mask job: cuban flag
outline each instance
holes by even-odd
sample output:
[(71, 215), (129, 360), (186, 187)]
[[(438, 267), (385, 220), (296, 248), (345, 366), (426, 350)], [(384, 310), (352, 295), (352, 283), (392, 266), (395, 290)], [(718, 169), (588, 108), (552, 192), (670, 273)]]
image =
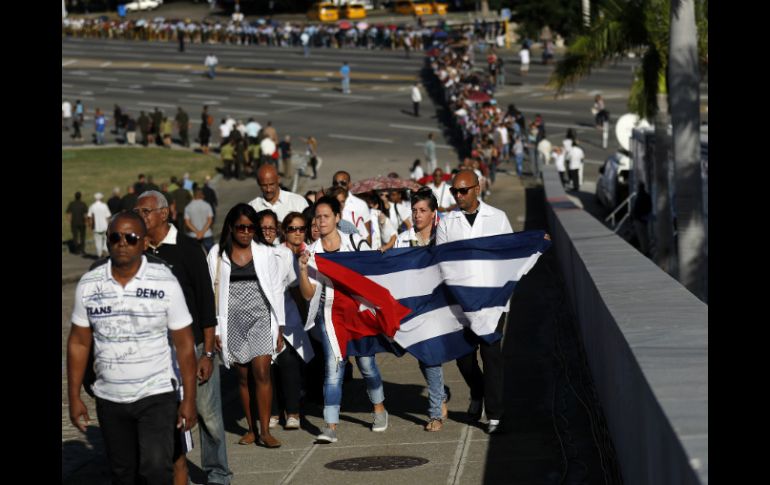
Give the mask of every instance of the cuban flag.
[(503, 337), (496, 330), (501, 314), (509, 309), (508, 304), (517, 283), (535, 264), (540, 256), (550, 245), (543, 230), (521, 232), (452, 242), (436, 246), (393, 249), (383, 253), (376, 251), (321, 253), (314, 255), (319, 278), (327, 287), (325, 306), (327, 331), (338, 359), (350, 355), (370, 355), (379, 351), (388, 351), (400, 355), (405, 350), (427, 365), (436, 365), (456, 359), (472, 351), (481, 339), (490, 343)]

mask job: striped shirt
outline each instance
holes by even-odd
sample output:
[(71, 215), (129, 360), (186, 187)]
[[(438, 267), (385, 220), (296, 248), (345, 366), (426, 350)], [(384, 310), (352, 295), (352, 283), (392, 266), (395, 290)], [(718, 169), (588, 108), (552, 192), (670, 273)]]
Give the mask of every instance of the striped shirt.
[(147, 397), (172, 391), (176, 388), (177, 379), (174, 373), (168, 335), (169, 330), (178, 330), (191, 324), (192, 318), (187, 308), (181, 287), (169, 268), (162, 264), (150, 262), (142, 255), (142, 263), (136, 275), (123, 288), (112, 276), (110, 261), (88, 272), (80, 279), (76, 291), (72, 320), (73, 324), (83, 327), (91, 327), (93, 333), (96, 381), (93, 386), (94, 393), (97, 397), (117, 403), (131, 403)]

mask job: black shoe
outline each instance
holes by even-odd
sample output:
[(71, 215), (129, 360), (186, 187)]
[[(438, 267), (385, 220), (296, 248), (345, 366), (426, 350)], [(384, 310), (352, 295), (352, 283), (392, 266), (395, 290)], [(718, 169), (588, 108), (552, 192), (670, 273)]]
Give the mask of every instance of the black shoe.
[(479, 400), (480, 401), (472, 400), (467, 411), (469, 418), (472, 422), (479, 421), (481, 417), (482, 413), (483, 405), (482, 407), (483, 401)]

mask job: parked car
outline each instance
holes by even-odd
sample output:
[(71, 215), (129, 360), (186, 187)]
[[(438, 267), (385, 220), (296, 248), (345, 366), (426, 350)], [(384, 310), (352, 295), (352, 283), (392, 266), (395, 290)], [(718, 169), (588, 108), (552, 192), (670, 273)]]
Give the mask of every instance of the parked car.
[(395, 2), (394, 9), (396, 13), (407, 15), (429, 15), (433, 13), (433, 8), (429, 2), (424, 2), (408, 0), (399, 0)]
[(363, 19), (367, 17), (366, 11), (364, 5), (355, 3), (357, 4), (347, 4), (341, 7), (341, 12), (344, 18), (351, 19)]
[(613, 209), (629, 195), (628, 186), (631, 163), (630, 153), (620, 148), (616, 153), (609, 156), (599, 170), (600, 175), (596, 183), (596, 196), (600, 203), (609, 209)]
[(149, 10), (153, 10), (159, 7), (163, 3), (156, 0), (137, 0), (126, 4), (125, 7), (127, 12), (132, 12)]
[(447, 14), (447, 10), (448, 8), (446, 3), (441, 2), (437, 1), (433, 1), (431, 4), (433, 13), (436, 14), (441, 15), (445, 15)]
[(307, 14), (308, 20), (316, 20), (326, 22), (338, 21), (339, 17), (339, 8), (330, 2), (320, 2), (312, 5)]

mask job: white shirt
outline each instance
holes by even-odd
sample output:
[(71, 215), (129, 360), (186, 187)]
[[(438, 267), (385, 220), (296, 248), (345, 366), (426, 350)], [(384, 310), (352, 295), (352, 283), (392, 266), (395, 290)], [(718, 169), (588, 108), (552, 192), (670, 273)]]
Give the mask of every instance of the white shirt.
[(221, 138), (224, 139), (228, 138), (232, 130), (230, 126), (227, 122), (225, 122), (219, 126), (220, 134)]
[(207, 67), (215, 66), (218, 64), (218, 60), (215, 55), (210, 55), (206, 57), (204, 64)]
[(276, 145), (271, 138), (267, 137), (260, 142), (260, 150), (263, 155), (271, 156), (276, 150)]
[(434, 183), (429, 185), (435, 197), (436, 197), (439, 209), (446, 208), (456, 204), (456, 202), (449, 190), (449, 186), (443, 180), (437, 188)]
[(112, 215), (107, 205), (101, 201), (95, 201), (89, 208), (87, 216), (88, 215), (94, 222), (93, 232), (106, 232), (108, 227), (108, 220)]
[(474, 222), (473, 226), (471, 226), (464, 214), (460, 209), (453, 210), (440, 220), (437, 228), (436, 237), (436, 244), (487, 236), (512, 233), (513, 231), (506, 214), (502, 211), (487, 204), (482, 201), (479, 201), (478, 213)]
[(569, 164), (569, 170), (575, 170), (579, 169), (582, 165), (582, 160), (584, 159), (585, 155), (582, 149), (578, 146), (574, 146), (570, 149)]
[(270, 203), (261, 196), (254, 199), (248, 203), (258, 212), (267, 209), (274, 211), (277, 214), (279, 226), (289, 212), (301, 212), (308, 207), (307, 200), (302, 196), (286, 190), (280, 189), (277, 201), (274, 203)]
[(64, 101), (62, 104), (62, 113), (64, 118), (70, 118), (72, 115), (72, 110), (71, 103), (68, 101)]
[(261, 130), (261, 126), (258, 122), (254, 121), (252, 121), (246, 124), (246, 132), (247, 136), (254, 138), (258, 136), (259, 131)]
[[(354, 195), (349, 191), (348, 194), (348, 198), (346, 199), (345, 208), (349, 208), (354, 215), (356, 219), (361, 219), (365, 223), (370, 220), (370, 210), (367, 203), (362, 200)], [(368, 232), (367, 234), (362, 237), (368, 237)]]
[(552, 155), (557, 171), (562, 172), (566, 171), (565, 170), (565, 156), (563, 152), (559, 153), (553, 152)]
[(386, 215), (389, 219), (392, 225), (398, 230), (403, 222), (411, 218), (411, 211), (409, 210), (404, 202), (396, 204), (392, 202), (390, 206)]
[(526, 65), (530, 63), (530, 53), (528, 49), (521, 49), (519, 53), (520, 58), (521, 62), (522, 65)]
[(168, 331), (180, 329), (192, 324), (192, 318), (188, 310), (181, 287), (169, 268), (162, 264), (148, 262), (146, 257), (142, 255), (142, 262), (136, 275), (123, 287), (112, 277), (111, 260), (85, 274), (80, 280), (76, 289), (72, 320), (73, 324), (82, 327), (91, 327), (93, 333), (96, 380), (93, 386), (94, 394), (100, 398), (119, 403), (129, 403), (151, 396), (173, 391), (175, 379), (168, 336)]
[(499, 145), (508, 145), (509, 141), (508, 129), (504, 126), (498, 126), (495, 131), (495, 135)]
[(309, 35), (305, 32), (303, 32), (300, 37), (300, 39), (302, 43), (302, 45), (307, 45), (309, 41)]
[(411, 98), (413, 102), (417, 102), (418, 103), (422, 101), (422, 98), (420, 90), (417, 86), (412, 86), (411, 93)]
[(421, 166), (419, 165), (415, 167), (414, 172), (413, 170), (411, 174), (410, 177), (412, 180), (418, 180), (424, 177), (424, 172)]

